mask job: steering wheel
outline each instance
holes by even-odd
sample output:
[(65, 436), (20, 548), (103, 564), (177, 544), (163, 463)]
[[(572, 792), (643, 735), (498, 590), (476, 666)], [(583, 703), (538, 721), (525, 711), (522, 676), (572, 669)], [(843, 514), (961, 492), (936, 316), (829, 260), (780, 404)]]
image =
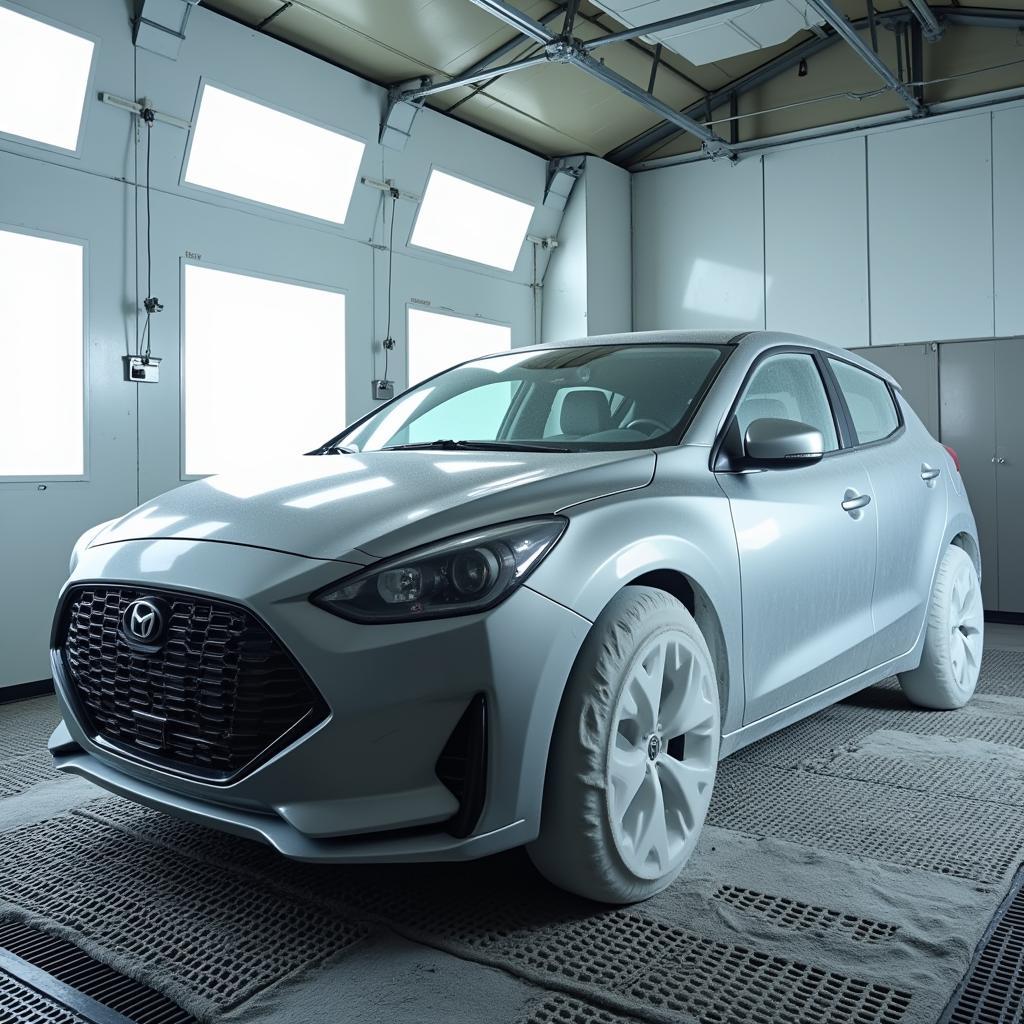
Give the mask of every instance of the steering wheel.
[(671, 428), (657, 419), (642, 417), (635, 419), (624, 425), (624, 429), (644, 430), (646, 428), (654, 428), (654, 432), (648, 435), (652, 437), (668, 433)]

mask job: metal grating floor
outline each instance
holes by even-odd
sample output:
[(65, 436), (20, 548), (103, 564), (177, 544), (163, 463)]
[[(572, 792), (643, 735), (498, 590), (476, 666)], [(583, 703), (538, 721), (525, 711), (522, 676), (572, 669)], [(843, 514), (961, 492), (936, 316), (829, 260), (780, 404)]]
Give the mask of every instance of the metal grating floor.
[[(448, 962), (492, 967), (524, 983), (521, 1004), (492, 1007), (492, 1024), (933, 1024), (946, 1006), (1024, 854), (1024, 652), (986, 651), (982, 697), (969, 709), (948, 714), (913, 710), (890, 682), (873, 688), (723, 762), (709, 826), (695, 860), (667, 892), (638, 907), (611, 911), (550, 890), (517, 853), (470, 864), (342, 867), (290, 863), (269, 849), (108, 797), (37, 823), (3, 830), (4, 791), (0, 788), (0, 919), (32, 922), (87, 949), (90, 955), (162, 993), (207, 1023), (269, 1018), (280, 1024), (329, 1020), (367, 969), (366, 951), (385, 933), (449, 955)], [(9, 708), (0, 707), (0, 787), (6, 766), (18, 761), (9, 778), (31, 785), (33, 743), (50, 731), (45, 707), (20, 710), (20, 743), (11, 739)], [(420, 984), (397, 970), (382, 997), (379, 1019), (420, 1020)], [(340, 986), (318, 1017), (306, 992), (329, 982)], [(1014, 1016), (952, 1018), (955, 1024), (1008, 1024)], [(392, 994), (415, 1015), (393, 1017), (383, 1000)], [(1008, 940), (995, 959), (1008, 964), (1017, 948)]]
[(943, 1020), (943, 1024), (1019, 1024), (1024, 1018), (1024, 888), (1019, 880), (1015, 893), (1004, 906), (990, 933), (980, 947), (969, 972)]
[(0, 1024), (86, 1024), (85, 1020), (55, 1001), (39, 993), (12, 976), (0, 970)]

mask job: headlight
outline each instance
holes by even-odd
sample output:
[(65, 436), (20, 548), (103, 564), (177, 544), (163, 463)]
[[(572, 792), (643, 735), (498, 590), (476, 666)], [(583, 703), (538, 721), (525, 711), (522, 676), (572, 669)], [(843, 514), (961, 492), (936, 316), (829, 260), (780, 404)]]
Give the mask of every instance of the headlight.
[(327, 611), (361, 623), (393, 623), (473, 613), (493, 607), (511, 593), (535, 569), (560, 538), (568, 522), (562, 517), (546, 517), (516, 522), (453, 538), (388, 560), (342, 580), (314, 594), (310, 600)]

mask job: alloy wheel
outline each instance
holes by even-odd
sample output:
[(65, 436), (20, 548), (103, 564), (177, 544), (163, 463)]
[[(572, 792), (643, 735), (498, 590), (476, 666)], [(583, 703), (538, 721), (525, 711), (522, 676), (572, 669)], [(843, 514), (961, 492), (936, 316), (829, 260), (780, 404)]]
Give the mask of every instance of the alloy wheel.
[(681, 863), (698, 837), (710, 800), (718, 756), (719, 718), (715, 678), (705, 651), (682, 631), (666, 631), (649, 640), (634, 658), (615, 709), (607, 762), (607, 799), (609, 820), (615, 845), (626, 866), (639, 878), (659, 878)]

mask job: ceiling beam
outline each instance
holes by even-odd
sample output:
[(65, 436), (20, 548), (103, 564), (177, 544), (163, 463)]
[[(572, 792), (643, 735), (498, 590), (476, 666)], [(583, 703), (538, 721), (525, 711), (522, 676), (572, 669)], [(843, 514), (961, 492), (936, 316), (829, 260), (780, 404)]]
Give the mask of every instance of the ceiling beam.
[(1024, 11), (968, 7), (948, 6), (932, 8), (933, 13), (942, 21), (951, 24), (981, 27), (1020, 29), (1024, 26)]
[(833, 0), (806, 0), (807, 4), (827, 22), (835, 31), (874, 72), (880, 77), (887, 87), (898, 95), (914, 116), (924, 116), (927, 112), (925, 107), (899, 79), (873, 49), (862, 40), (856, 28), (835, 5)]
[(558, 37), (539, 21), (526, 14), (504, 0), (470, 0), (476, 5), (538, 43), (546, 44), (554, 42)]
[[(460, 73), (466, 75), (485, 69), (526, 43), (527, 39), (520, 33), (485, 56)], [(543, 26), (565, 13), (561, 6), (556, 6), (541, 17), (539, 21)]]
[(541, 53), (535, 56), (494, 67), (485, 68), (475, 72), (470, 72), (442, 82), (426, 84), (418, 87), (402, 90), (396, 98), (400, 102), (417, 102), (437, 94), (487, 81), (514, 71), (523, 70), (550, 62), (546, 53)]
[(920, 24), (924, 38), (931, 42), (937, 41), (943, 35), (943, 28), (936, 17), (926, 0), (903, 0), (904, 5), (914, 14)]
[(587, 41), (585, 45), (587, 50), (591, 50), (642, 36), (653, 35), (675, 28), (696, 23), (715, 17), (739, 11), (761, 4), (765, 0), (731, 0), (716, 6), (702, 9), (613, 33), (596, 39)]
[(614, 71), (584, 49), (574, 49), (568, 57), (568, 62), (615, 89), (655, 113), (659, 114), (678, 128), (698, 138), (710, 158), (725, 157), (735, 160), (736, 154), (729, 144), (714, 132), (687, 114), (679, 111), (653, 96), (642, 87)]
[[(543, 59), (553, 62), (572, 65), (614, 88), (647, 109), (659, 115), (679, 129), (690, 133), (699, 139), (705, 151), (713, 158), (724, 156), (735, 160), (735, 153), (726, 141), (687, 114), (676, 110), (647, 92), (640, 86), (609, 68), (603, 62), (589, 53), (585, 44), (571, 37), (557, 36), (548, 28), (504, 0), (470, 0), (475, 4), (545, 47)], [(446, 87), (453, 87), (451, 82), (430, 88), (437, 92)], [(419, 91), (419, 96), (403, 94), (401, 99), (415, 99), (425, 94)], [(464, 81), (452, 80), (458, 85), (470, 84)], [(498, 69), (502, 74), (513, 67)]]
[[(841, 37), (830, 31), (826, 36), (810, 38), (711, 94), (706, 101), (702, 99), (685, 108), (683, 112), (693, 117), (702, 116), (709, 105), (713, 110), (730, 101), (731, 93), (739, 96), (756, 89), (796, 66), (803, 60), (808, 59), (836, 44)], [(681, 129), (667, 120), (655, 125), (605, 154), (604, 159), (627, 167), (647, 151), (679, 134)], [(910, 12), (900, 11), (878, 14), (879, 22), (889, 24), (910, 21)], [(867, 18), (852, 23), (856, 29), (867, 27)]]

